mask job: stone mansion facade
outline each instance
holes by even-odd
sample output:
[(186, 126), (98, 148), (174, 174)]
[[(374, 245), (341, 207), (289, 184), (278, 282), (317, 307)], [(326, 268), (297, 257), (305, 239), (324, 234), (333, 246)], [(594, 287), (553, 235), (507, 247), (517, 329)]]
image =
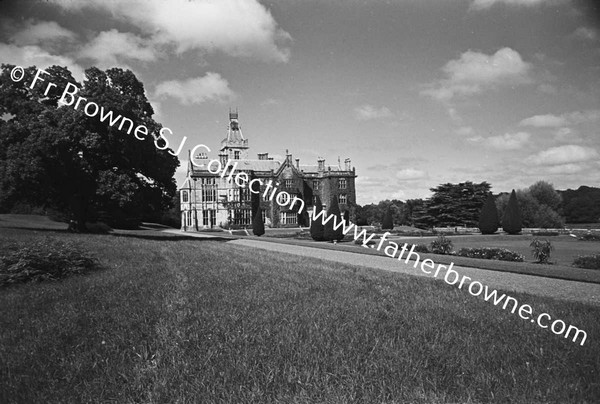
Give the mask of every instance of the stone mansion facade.
[[(350, 159), (345, 159), (343, 168), (338, 160), (338, 165), (325, 165), (325, 159), (319, 158), (315, 165), (301, 165), (299, 159), (293, 159), (291, 154), (286, 151), (286, 158), (282, 161), (275, 160), (266, 153), (259, 153), (256, 159), (250, 159), (248, 153), (248, 140), (242, 135), (237, 111), (229, 113), (229, 122), (226, 138), (222, 140), (218, 159), (224, 168), (228, 163), (235, 164), (235, 172), (244, 172), (251, 178), (259, 178), (263, 185), (260, 190), (260, 194), (250, 192), (248, 186), (240, 187), (226, 175), (212, 174), (208, 169), (208, 157), (205, 152), (194, 156), (195, 166), (190, 155), (185, 182), (180, 189), (181, 229), (185, 231), (193, 231), (220, 227), (224, 228), (237, 227), (252, 227), (253, 212), (260, 208), (266, 227), (288, 227), (309, 226), (308, 220), (318, 195), (326, 209), (333, 197), (338, 199), (341, 212), (349, 211), (351, 222), (355, 216), (356, 197), (355, 190), (355, 168), (350, 165)], [(281, 206), (271, 199), (262, 196), (266, 185), (270, 181), (293, 197), (301, 198), (305, 206), (305, 211), (299, 214), (292, 206)]]

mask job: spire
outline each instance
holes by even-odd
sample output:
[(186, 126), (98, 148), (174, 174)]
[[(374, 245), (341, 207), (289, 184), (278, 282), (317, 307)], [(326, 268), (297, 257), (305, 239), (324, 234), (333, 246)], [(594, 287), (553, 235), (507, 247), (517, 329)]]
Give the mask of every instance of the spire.
[(244, 138), (238, 119), (239, 115), (236, 107), (235, 113), (230, 107), (229, 114), (229, 123), (226, 138), (222, 140), (220, 152), (228, 155), (233, 159), (247, 158), (248, 140)]

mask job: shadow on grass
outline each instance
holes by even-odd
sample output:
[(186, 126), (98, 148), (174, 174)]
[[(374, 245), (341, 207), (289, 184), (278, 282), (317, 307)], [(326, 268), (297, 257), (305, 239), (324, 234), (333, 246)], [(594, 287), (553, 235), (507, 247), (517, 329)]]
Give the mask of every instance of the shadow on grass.
[(163, 233), (150, 230), (132, 230), (127, 233), (118, 232), (104, 233), (89, 232), (77, 233), (71, 232), (66, 229), (52, 229), (40, 227), (5, 226), (1, 226), (0, 229), (10, 229), (52, 233), (89, 235), (102, 236), (107, 236), (131, 238), (135, 238), (148, 240), (169, 241), (194, 240), (195, 241), (217, 241), (226, 242), (235, 239), (235, 237), (220, 237), (216, 236), (208, 238), (205, 238), (167, 233)]
[(108, 234), (108, 236), (122, 237), (129, 238), (136, 238), (148, 240), (175, 241), (187, 240), (200, 241), (220, 241), (225, 242), (230, 241), (234, 238), (215, 237), (205, 238), (181, 235), (163, 234), (134, 234), (120, 233), (114, 234)]

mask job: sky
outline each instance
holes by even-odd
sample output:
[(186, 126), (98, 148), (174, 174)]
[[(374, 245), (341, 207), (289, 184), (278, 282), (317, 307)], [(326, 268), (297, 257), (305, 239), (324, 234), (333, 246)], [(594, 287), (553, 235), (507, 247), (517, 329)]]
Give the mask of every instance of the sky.
[(390, 199), (426, 198), (432, 195), (430, 189), (444, 183), (488, 181), (495, 193), (525, 188), (539, 180), (549, 181), (558, 189), (600, 186), (600, 4), (590, 0), (189, 0), (88, 1), (84, 0), (0, 0), (0, 63), (44, 68), (55, 64), (68, 67), (80, 82), (89, 66), (130, 68), (144, 84), (146, 94), (155, 110), (155, 119), (174, 133), (168, 137), (173, 149), (187, 136), (176, 177), (181, 186), (187, 168), (187, 150), (202, 142), (213, 149), (208, 158), (215, 158), (227, 128), (229, 109), (238, 109), (242, 132), (249, 141), (251, 157), (264, 151), (279, 159), (288, 151), (303, 164), (315, 163), (320, 156), (330, 165), (349, 157), (356, 168), (356, 202), (364, 204)]

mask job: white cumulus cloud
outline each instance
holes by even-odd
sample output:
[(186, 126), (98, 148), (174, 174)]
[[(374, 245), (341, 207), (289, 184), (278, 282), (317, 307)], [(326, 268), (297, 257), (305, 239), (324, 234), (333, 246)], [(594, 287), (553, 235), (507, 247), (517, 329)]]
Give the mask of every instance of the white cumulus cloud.
[(176, 80), (165, 81), (157, 85), (153, 96), (160, 99), (168, 97), (177, 99), (183, 105), (199, 104), (208, 101), (226, 101), (235, 97), (235, 93), (229, 88), (229, 83), (217, 73), (209, 72), (204, 76), (180, 81)]
[(427, 178), (428, 174), (424, 171), (416, 169), (410, 168), (405, 168), (407, 169), (403, 169), (396, 172), (396, 178), (400, 180), (406, 181), (407, 180), (413, 180)]
[(516, 133), (507, 133), (503, 135), (495, 136), (490, 137), (486, 139), (486, 143), (491, 147), (500, 150), (516, 150), (521, 148), (528, 142), (530, 138), (530, 134), (526, 132), (518, 132)]
[(449, 61), (443, 68), (446, 78), (430, 85), (420, 93), (441, 101), (447, 101), (457, 96), (466, 96), (480, 93), (486, 89), (495, 88), (501, 85), (520, 84), (530, 82), (529, 73), (531, 65), (523, 60), (518, 52), (510, 48), (505, 47), (490, 55), (478, 52), (468, 51), (462, 54), (458, 59)]
[(355, 115), (357, 119), (362, 120), (370, 120), (387, 118), (393, 116), (393, 115), (389, 108), (385, 107), (376, 107), (368, 104), (364, 104), (355, 108)]
[(600, 39), (600, 35), (596, 29), (582, 26), (583, 27), (579, 27), (573, 32), (573, 36), (580, 39), (594, 41)]
[(56, 55), (52, 54), (38, 46), (27, 46), (21, 47), (11, 44), (6, 44), (0, 43), (0, 60), (5, 61), (11, 64), (23, 66), (30, 66), (34, 65), (39, 68), (44, 69), (53, 65), (67, 66), (76, 80), (81, 81), (84, 77), (84, 69), (80, 66), (71, 58), (64, 56)]
[(72, 41), (76, 39), (76, 34), (53, 21), (36, 21), (32, 19), (27, 19), (20, 24), (4, 19), (2, 23), (3, 28), (13, 32), (12, 37), (12, 42), (16, 45), (21, 46), (47, 44), (54, 41)]
[(476, 10), (488, 9), (497, 4), (503, 4), (511, 6), (532, 7), (540, 5), (553, 5), (564, 2), (566, 1), (562, 0), (474, 0), (471, 4), (470, 8)]
[(101, 32), (91, 41), (87, 44), (79, 51), (78, 56), (82, 58), (88, 58), (99, 62), (101, 66), (112, 66), (118, 63), (117, 59), (120, 58), (132, 59), (142, 61), (154, 61), (157, 57), (156, 51), (148, 44), (148, 41), (130, 33), (125, 33), (112, 29), (112, 30)]
[(549, 114), (537, 115), (524, 119), (518, 123), (521, 126), (528, 126), (542, 128), (554, 128), (591, 122), (600, 120), (600, 110), (588, 110), (584, 111), (576, 111), (559, 115)]
[(126, 21), (134, 25), (155, 43), (169, 45), (178, 53), (194, 50), (202, 54), (209, 52), (220, 51), (232, 56), (241, 56), (271, 61), (288, 62), (290, 55), (288, 46), (292, 37), (280, 28), (267, 8), (257, 0), (198, 0), (194, 1), (184, 0), (146, 0), (142, 3), (137, 1), (104, 1), (92, 2), (85, 0), (49, 0), (66, 11), (75, 12), (87, 8), (108, 12), (114, 18)]
[(566, 165), (589, 161), (598, 158), (598, 153), (594, 148), (575, 145), (562, 145), (564, 146), (553, 147), (530, 156), (525, 160), (529, 163), (535, 165), (551, 166)]

